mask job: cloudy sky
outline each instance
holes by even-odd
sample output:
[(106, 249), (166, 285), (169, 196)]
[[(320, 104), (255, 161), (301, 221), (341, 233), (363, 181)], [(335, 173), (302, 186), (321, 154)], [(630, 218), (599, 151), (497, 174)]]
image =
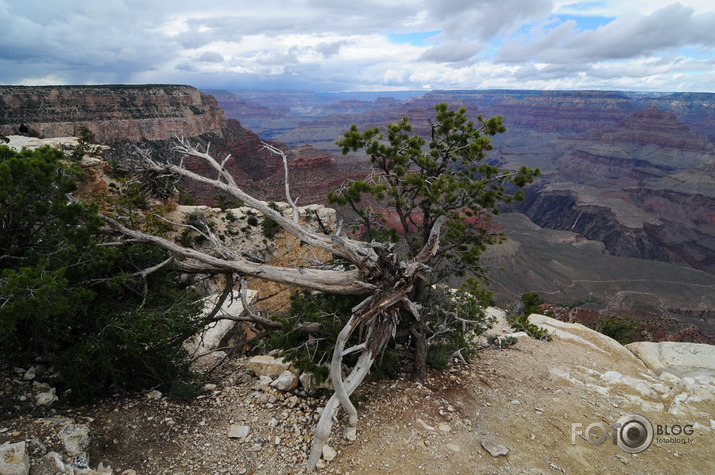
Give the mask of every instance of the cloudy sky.
[(200, 88), (265, 89), (296, 89), (326, 91), (366, 91), (504, 88), (513, 89), (587, 89), (715, 92), (715, 1), (711, 0), (513, 0), (215, 0), (209, 2), (193, 0), (0, 0), (0, 83), (25, 85), (131, 83), (189, 84)]

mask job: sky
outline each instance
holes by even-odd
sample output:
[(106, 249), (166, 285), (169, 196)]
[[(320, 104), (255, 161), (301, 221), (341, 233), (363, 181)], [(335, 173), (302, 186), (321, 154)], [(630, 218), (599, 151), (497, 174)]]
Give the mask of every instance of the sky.
[(205, 89), (257, 89), (310, 90), (323, 92), (476, 89), (518, 89), (660, 91), (715, 92), (715, 0), (607, 0), (585, 1), (559, 0), (248, 0), (0, 0), (0, 85), (115, 84), (186, 84)]

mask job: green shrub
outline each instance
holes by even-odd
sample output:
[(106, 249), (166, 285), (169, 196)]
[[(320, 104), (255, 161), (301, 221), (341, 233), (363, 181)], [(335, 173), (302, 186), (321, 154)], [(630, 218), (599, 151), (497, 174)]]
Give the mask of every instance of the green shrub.
[(0, 285), (0, 356), (18, 366), (30, 366), (39, 358), (52, 358), (51, 363), (61, 373), (60, 390), (70, 389), (69, 398), (75, 402), (86, 402), (105, 394), (113, 388), (134, 390), (158, 387), (168, 391), (178, 384), (189, 381), (188, 361), (181, 343), (204, 326), (199, 298), (173, 267), (166, 266), (143, 278), (137, 273), (165, 260), (168, 254), (149, 245), (102, 246), (101, 222), (92, 205), (69, 202), (66, 195), (75, 188), (79, 174), (74, 166), (65, 164), (61, 151), (47, 148), (30, 151), (15, 152), (0, 146), (0, 220), (6, 228), (0, 235)]
[(178, 202), (179, 205), (192, 206), (196, 205), (197, 201), (192, 192), (185, 187), (181, 185), (177, 185), (178, 193), (179, 191)]
[(103, 149), (95, 143), (95, 136), (87, 126), (78, 126), (78, 138), (77, 145), (69, 147), (69, 158), (76, 160), (81, 160), (86, 155), (101, 156), (103, 153)]
[(176, 185), (178, 180), (175, 176), (168, 174), (158, 174), (154, 172), (146, 171), (148, 172), (139, 172), (138, 177), (139, 185), (142, 192), (149, 197), (163, 201), (165, 201), (173, 197), (176, 191)]
[(278, 233), (280, 232), (281, 228), (279, 224), (273, 219), (269, 217), (265, 217), (262, 222), (261, 225), (263, 235), (268, 239), (273, 240)]
[(438, 371), (444, 371), (451, 366), (451, 358), (454, 352), (458, 350), (455, 345), (447, 342), (441, 342), (429, 346), (427, 350), (427, 363), (429, 367)]
[(239, 199), (228, 196), (224, 194), (217, 194), (214, 198), (214, 206), (219, 208), (224, 211), (230, 208), (239, 208), (245, 204)]
[(508, 323), (517, 331), (525, 331), (530, 337), (541, 340), (551, 341), (552, 339), (547, 329), (532, 323), (528, 320), (528, 316), (533, 313), (538, 313), (541, 300), (537, 293), (526, 293), (521, 296), (520, 306), (521, 310), (507, 318)]
[[(280, 350), (280, 355), (292, 362), (300, 370), (313, 373), (319, 381), (329, 377), (329, 366), (337, 336), (350, 317), (352, 308), (363, 300), (365, 296), (346, 296), (307, 292), (294, 295), (289, 309), (272, 317), (282, 324), (281, 328), (272, 332), (270, 346)], [(453, 355), (457, 353), (468, 362), (476, 349), (473, 341), (492, 324), (485, 316), (478, 299), (467, 293), (438, 288), (432, 290), (434, 299), (440, 300), (440, 305), (434, 305), (434, 314), (426, 315), (430, 320), (449, 327), (432, 328), (432, 323), (428, 324), (431, 330), (440, 332), (440, 337), (434, 339), (427, 349), (427, 362), (431, 368), (442, 371), (450, 367)], [(410, 356), (405, 354), (404, 349), (410, 347), (409, 318), (404, 315), (394, 338), (376, 361), (371, 374), (373, 378), (393, 378), (398, 375), (402, 366), (410, 363)], [(345, 358), (346, 365), (354, 363), (359, 353), (354, 353)], [(345, 346), (349, 347), (358, 343), (358, 335), (353, 335)]]
[[(351, 309), (365, 297), (324, 294), (305, 291), (293, 296), (288, 310), (274, 316), (273, 319), (281, 323), (281, 328), (272, 332), (270, 345), (279, 350), (281, 356), (290, 361), (299, 369), (313, 374), (318, 382), (326, 380), (329, 375), (329, 367), (335, 342), (339, 333), (351, 315)], [(355, 344), (355, 335), (347, 345)]]
[(530, 322), (527, 315), (523, 314), (518, 314), (506, 318), (511, 327), (516, 331), (523, 331), (533, 338), (546, 341), (552, 341), (552, 338), (548, 330), (535, 324)]
[(600, 316), (592, 326), (592, 328), (607, 336), (611, 337), (623, 345), (631, 343), (638, 340), (642, 327), (642, 323), (624, 317), (612, 316)]
[(505, 336), (501, 336), (493, 334), (487, 336), (487, 341), (489, 345), (495, 346), (499, 348), (504, 348), (515, 345), (518, 341), (517, 337), (509, 335)]

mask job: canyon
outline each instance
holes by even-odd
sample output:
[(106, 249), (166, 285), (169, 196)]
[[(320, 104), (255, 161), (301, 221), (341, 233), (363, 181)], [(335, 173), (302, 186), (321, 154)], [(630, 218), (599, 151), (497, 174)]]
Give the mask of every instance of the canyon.
[[(427, 134), (434, 105), (443, 102), (467, 108), (473, 116), (502, 116), (507, 132), (493, 138), (494, 149), (486, 160), (511, 169), (524, 164), (542, 169), (542, 177), (526, 191), (526, 200), (503, 210), (524, 214), (540, 231), (525, 233), (542, 244), (529, 247), (515, 240), (524, 234), (524, 223), (514, 218), (501, 221), (509, 241), (489, 252), (495, 264), (488, 274), (494, 291), (514, 297), (526, 292), (539, 290), (545, 298), (565, 304), (590, 300), (594, 307), (649, 319), (658, 314), (700, 327), (714, 338), (712, 314), (715, 291), (715, 118), (715, 93), (641, 93), (610, 91), (549, 91), (488, 90), (415, 92), (389, 98), (390, 93), (356, 96), (333, 94), (331, 103), (326, 95), (261, 91), (213, 91), (228, 115), (260, 130), (259, 135), (291, 145), (306, 144), (329, 153), (337, 153), (335, 142), (352, 123), (361, 128), (379, 126), (409, 116), (414, 132)], [(656, 274), (680, 275), (683, 270), (688, 276), (672, 285), (659, 285)], [(557, 253), (579, 252), (586, 241), (599, 249), (573, 260)], [(635, 275), (623, 280), (618, 273), (634, 264), (643, 274), (638, 285)], [(564, 269), (547, 265), (550, 259), (569, 265), (569, 279), (561, 286)], [(550, 231), (573, 233), (555, 248)], [(537, 269), (503, 265), (509, 257), (523, 264), (542, 266)], [(335, 160), (360, 160), (355, 154)], [(609, 266), (598, 264), (601, 256), (609, 260)], [(684, 289), (691, 281), (694, 294)], [(533, 252), (546, 253), (535, 259)]]
[[(323, 203), (326, 192), (368, 172), (364, 155), (340, 156), (334, 142), (353, 122), (361, 128), (382, 125), (408, 115), (417, 133), (427, 133), (434, 105), (443, 102), (466, 107), (472, 115), (502, 115), (508, 132), (494, 137), (494, 149), (486, 159), (509, 169), (524, 164), (542, 168), (543, 176), (527, 190), (525, 201), (504, 210), (504, 218), (498, 222), (508, 238), (504, 245), (493, 247), (485, 257), (493, 289), (506, 304), (525, 292), (538, 291), (546, 300), (565, 305), (591, 300), (590, 307), (648, 318), (661, 315), (698, 328), (714, 339), (713, 316), (715, 309), (715, 168), (715, 95), (702, 93), (634, 93), (599, 91), (453, 91), (325, 94), (287, 91), (201, 91), (188, 86), (151, 85), (123, 86), (0, 86), (0, 135), (18, 134), (19, 123), (25, 123), (36, 134), (48, 137), (78, 135), (80, 125), (89, 128), (98, 143), (110, 145), (106, 158), (119, 164), (144, 150), (165, 161), (173, 157), (172, 147), (177, 136), (207, 145), (215, 156), (233, 156), (225, 165), (246, 190), (265, 200), (283, 200), (283, 165), (279, 157), (262, 148), (265, 141), (278, 145), (287, 153), (293, 192), (300, 204)], [(193, 186), (191, 190), (198, 204), (211, 205), (219, 198), (212, 189)], [(188, 163), (198, 171), (209, 172), (197, 163)], [(628, 279), (618, 275), (630, 268)], [(657, 276), (678, 276), (675, 280)]]

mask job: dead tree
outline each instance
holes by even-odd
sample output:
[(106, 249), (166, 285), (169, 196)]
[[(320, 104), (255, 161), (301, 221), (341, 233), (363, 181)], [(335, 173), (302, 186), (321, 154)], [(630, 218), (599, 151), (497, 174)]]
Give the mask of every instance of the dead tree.
[[(308, 230), (299, 223), (298, 209), (290, 195), (286, 156), (280, 149), (266, 145), (268, 149), (282, 157), (286, 174), (285, 183), (286, 200), (291, 206), (292, 215), (278, 211), (243, 191), (224, 167), (231, 155), (219, 162), (210, 155), (208, 149), (202, 151), (182, 139), (176, 149), (182, 156), (198, 158), (206, 162), (216, 174), (215, 179), (203, 176), (187, 169), (182, 164), (162, 163), (145, 156), (142, 164), (143, 170), (163, 175), (170, 174), (208, 185), (221, 192), (240, 200), (247, 206), (274, 220), (284, 230), (307, 244), (350, 262), (349, 268), (343, 263), (330, 268), (290, 268), (256, 263), (235, 250), (226, 248), (208, 229), (204, 230), (212, 242), (214, 251), (208, 252), (182, 246), (170, 240), (128, 228), (116, 219), (105, 217), (106, 222), (129, 239), (154, 245), (166, 250), (180, 258), (183, 269), (194, 272), (238, 274), (324, 292), (339, 294), (366, 295), (365, 299), (352, 310), (352, 315), (338, 336), (331, 361), (330, 376), (335, 390), (323, 411), (315, 431), (307, 468), (314, 468), (329, 437), (336, 412), (341, 407), (347, 412), (349, 428), (356, 428), (357, 412), (349, 397), (367, 375), (374, 362), (396, 330), (399, 316), (407, 314), (416, 319), (420, 319), (420, 308), (408, 298), (414, 285), (430, 271), (429, 264), (438, 250), (439, 232), (444, 219), (437, 220), (432, 228), (428, 242), (412, 260), (405, 261), (399, 257), (392, 244), (380, 242), (368, 242), (353, 240), (339, 231), (329, 235)], [(351, 353), (360, 353), (357, 362), (344, 379), (341, 372), (343, 358)], [(356, 345), (345, 348), (347, 340), (359, 329), (363, 339)]]

